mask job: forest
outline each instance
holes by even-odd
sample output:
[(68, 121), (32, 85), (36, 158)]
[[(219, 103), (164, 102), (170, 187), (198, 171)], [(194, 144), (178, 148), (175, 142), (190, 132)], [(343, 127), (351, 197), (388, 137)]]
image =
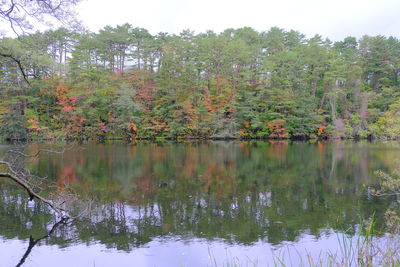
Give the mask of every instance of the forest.
[(318, 35), (308, 39), (304, 34), (275, 27), (261, 33), (251, 28), (228, 29), (220, 33), (209, 31), (197, 34), (187, 29), (178, 35), (165, 33), (153, 35), (146, 29), (125, 24), (114, 27), (106, 26), (97, 33), (60, 28), (11, 38), (4, 36), (0, 38), (0, 135), (3, 140), (70, 139), (87, 139), (98, 140), (117, 139), (194, 138), (198, 139), (241, 138), (304, 139), (371, 138), (394, 139), (400, 136), (400, 43), (397, 38), (381, 36), (348, 37), (341, 41), (333, 42)]

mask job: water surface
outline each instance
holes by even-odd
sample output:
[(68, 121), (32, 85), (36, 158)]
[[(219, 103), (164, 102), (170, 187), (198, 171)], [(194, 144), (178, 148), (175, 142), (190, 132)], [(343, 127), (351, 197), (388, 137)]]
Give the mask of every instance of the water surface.
[[(43, 239), (58, 221), (41, 203), (27, 201), (25, 193), (3, 179), (0, 184), (0, 266), (15, 266), (23, 260), (23, 266), (210, 266), (230, 263), (251, 264), (255, 263), (259, 266), (273, 265), (277, 257), (294, 266), (298, 265), (301, 257), (309, 255), (316, 258), (322, 253), (340, 251), (339, 240), (344, 229), (349, 239), (358, 228), (360, 219), (367, 219), (374, 215), (378, 220), (377, 228), (382, 226), (382, 215), (393, 199), (376, 199), (369, 194), (368, 186), (376, 184), (375, 171), (395, 168), (400, 150), (399, 143), (331, 142), (294, 143), (283, 141), (269, 142), (222, 142), (188, 143), (88, 144), (67, 151), (61, 155), (44, 155), (29, 164), (29, 168), (40, 175), (46, 175), (61, 188), (66, 184), (71, 184), (82, 194), (96, 198), (96, 204), (90, 217), (66, 226), (57, 227), (51, 235)], [(27, 151), (34, 151), (39, 147), (50, 145), (29, 145)]]

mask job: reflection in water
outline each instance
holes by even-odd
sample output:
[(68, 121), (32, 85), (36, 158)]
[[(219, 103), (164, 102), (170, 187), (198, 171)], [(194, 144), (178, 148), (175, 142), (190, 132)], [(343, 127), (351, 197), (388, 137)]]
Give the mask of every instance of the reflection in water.
[(28, 257), (31, 253), (33, 248), (41, 241), (48, 238), (55, 232), (57, 228), (61, 227), (62, 225), (66, 225), (68, 220), (65, 218), (62, 219), (55, 223), (47, 234), (41, 237), (34, 239), (31, 235), (29, 239), (29, 244), (25, 252), (16, 266), (17, 267), (19, 267), (23, 265)]
[[(328, 232), (320, 229), (356, 229), (360, 217), (369, 218), (374, 213), (378, 220), (391, 200), (366, 198), (364, 184), (374, 183), (374, 170), (393, 167), (400, 147), (396, 144), (351, 143), (343, 142), (290, 143), (284, 142), (218, 142), (178, 144), (153, 144), (141, 143), (134, 145), (115, 144), (107, 145), (86, 145), (84, 150), (68, 151), (64, 154), (50, 157), (43, 156), (30, 167), (37, 172), (56, 178), (58, 185), (69, 184), (83, 194), (93, 196), (99, 200), (89, 216), (43, 241), (47, 245), (56, 244), (62, 248), (77, 244), (86, 244), (90, 246), (100, 243), (107, 247), (132, 253), (135, 249), (148, 246), (155, 240), (182, 240), (186, 242), (220, 242), (232, 246), (255, 246), (259, 244), (279, 245), (284, 242), (301, 240), (305, 234), (317, 238), (323, 238)], [(52, 217), (40, 203), (30, 204), (22, 197), (23, 193), (5, 184), (0, 184), (0, 235), (6, 239), (27, 240), (30, 235), (43, 236), (38, 233), (47, 233)]]

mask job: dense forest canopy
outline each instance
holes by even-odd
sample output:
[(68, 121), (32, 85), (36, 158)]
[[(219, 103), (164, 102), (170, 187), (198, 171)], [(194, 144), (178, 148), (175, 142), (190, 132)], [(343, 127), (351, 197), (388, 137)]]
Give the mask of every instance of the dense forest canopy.
[(251, 28), (228, 29), (219, 34), (211, 31), (197, 34), (187, 30), (178, 35), (163, 33), (152, 35), (145, 29), (125, 24), (116, 27), (106, 26), (97, 33), (86, 31), (77, 32), (64, 28), (10, 38), (0, 38), (0, 54), (11, 55), (0, 57), (0, 136), (4, 139), (49, 138), (155, 138), (159, 137), (180, 138), (364, 138), (372, 136), (395, 138), (400, 136), (400, 72), (400, 41), (393, 37), (365, 36), (359, 40), (349, 36), (342, 41), (333, 42), (318, 35), (308, 39), (303, 34), (274, 27), (264, 32), (258, 32)]

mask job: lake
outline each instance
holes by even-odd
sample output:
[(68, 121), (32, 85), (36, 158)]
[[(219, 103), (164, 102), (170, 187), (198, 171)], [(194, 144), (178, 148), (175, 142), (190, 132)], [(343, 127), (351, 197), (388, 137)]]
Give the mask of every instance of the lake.
[[(86, 144), (72, 148), (61, 154), (44, 154), (26, 165), (34, 172), (55, 182), (60, 190), (68, 183), (80, 194), (96, 200), (92, 203), (90, 216), (78, 219), (68, 225), (57, 225), (57, 218), (40, 202), (29, 202), (25, 192), (5, 179), (0, 180), (0, 266), (126, 266), (258, 266), (273, 266), (281, 261), (290, 266), (306, 265), (309, 258), (316, 261), (326, 254), (343, 256), (343, 241), (355, 242), (361, 219), (367, 221), (373, 216), (377, 219), (376, 230), (382, 229), (383, 213), (395, 201), (391, 198), (378, 198), (371, 196), (369, 188), (377, 183), (376, 170), (391, 170), (399, 165), (397, 159), (400, 154), (400, 144), (396, 142), (291, 142), (283, 141), (211, 142), (165, 143), (140, 142), (135, 144), (114, 143), (106, 144)], [(32, 144), (25, 149), (30, 153), (41, 147), (55, 147), (47, 144)], [(377, 239), (385, 240), (384, 234)]]

